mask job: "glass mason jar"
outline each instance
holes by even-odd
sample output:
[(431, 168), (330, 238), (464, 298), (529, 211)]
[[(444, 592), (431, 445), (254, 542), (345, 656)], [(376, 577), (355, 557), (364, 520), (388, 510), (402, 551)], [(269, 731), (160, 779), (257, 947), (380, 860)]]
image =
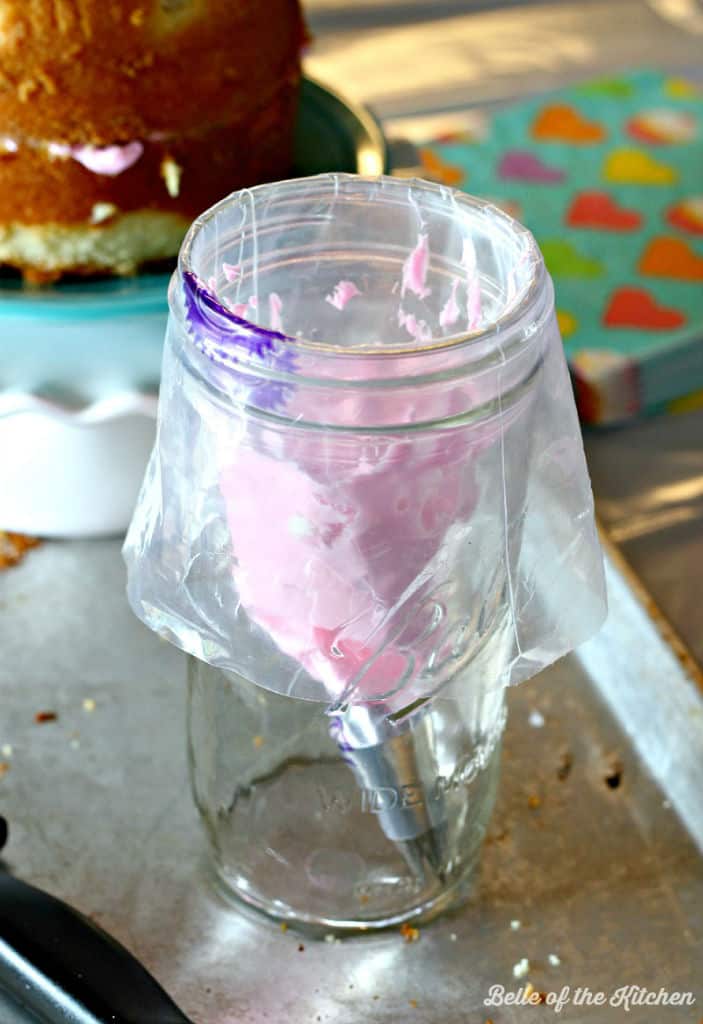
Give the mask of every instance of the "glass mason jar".
[(157, 442), (125, 548), (131, 604), (143, 621), (189, 652), (189, 751), (193, 786), (222, 889), (270, 915), (326, 931), (382, 927), (453, 905), (466, 893), (495, 798), (506, 685), (528, 677), (591, 634), (603, 615), (602, 576), (580, 434), (554, 312), (552, 287), (530, 232), (489, 204), (429, 183), (328, 175), (237, 192), (197, 220), (186, 239), (170, 292), (171, 315), (165, 348)]
[[(416, 914), (435, 912), (459, 902), (466, 895), (495, 800), (499, 772), (500, 742), (505, 716), (503, 690), (468, 691), (459, 675), (389, 739), (370, 726), (369, 744), (346, 752), (339, 742), (338, 721), (323, 704), (299, 700), (266, 690), (236, 673), (219, 670), (193, 657), (189, 659), (188, 734), (192, 787), (210, 842), (216, 876), (223, 891), (270, 915), (328, 931), (355, 930), (398, 923)], [(359, 730), (368, 724), (369, 711), (362, 708)], [(348, 720), (359, 718), (359, 710), (347, 709)]]

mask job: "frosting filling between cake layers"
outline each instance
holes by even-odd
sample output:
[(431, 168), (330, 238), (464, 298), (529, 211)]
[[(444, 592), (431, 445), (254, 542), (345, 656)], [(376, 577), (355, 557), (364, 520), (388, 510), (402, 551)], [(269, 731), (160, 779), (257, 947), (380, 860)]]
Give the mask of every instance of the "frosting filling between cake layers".
[(59, 142), (27, 139), (20, 140), (7, 136), (0, 136), (0, 156), (17, 154), (22, 146), (27, 146), (33, 149), (45, 151), (49, 159), (73, 159), (94, 174), (109, 176), (117, 176), (134, 165), (144, 153), (144, 144), (138, 140), (106, 146), (78, 145), (71, 145)]

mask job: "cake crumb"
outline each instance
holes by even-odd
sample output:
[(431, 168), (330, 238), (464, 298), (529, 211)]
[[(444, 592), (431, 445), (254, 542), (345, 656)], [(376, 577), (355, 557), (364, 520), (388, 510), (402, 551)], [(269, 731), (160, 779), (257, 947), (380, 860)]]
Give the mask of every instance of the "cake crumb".
[(535, 794), (531, 794), (528, 798), (528, 807), (533, 810), (539, 808), (541, 805), (541, 800), (539, 796)]
[(407, 921), (400, 926), (400, 933), (403, 937), (406, 943), (418, 942), (420, 936), (420, 932), (418, 928), (411, 926)]
[(74, 737), (74, 738), (71, 739), (69, 744), (72, 749), (79, 749), (80, 747), (80, 743), (78, 739)]
[(298, 947), (298, 952), (303, 952), (305, 951), (305, 947), (304, 944), (300, 943)]
[(0, 779), (9, 772), (10, 766), (9, 762), (3, 761), (5, 762), (0, 762)]
[(331, 933), (329, 933), (324, 936), (324, 941), (329, 944), (334, 944), (335, 940), (335, 936)]
[(37, 78), (45, 90), (48, 95), (55, 95), (57, 91), (57, 87), (53, 78), (45, 71), (40, 68), (36, 70)]
[(287, 932), (288, 928), (288, 924), (285, 921), (280, 923), (280, 928), (283, 933)]
[(417, 1008), (418, 1004), (416, 999), (410, 999), (409, 1002), (410, 1007), (415, 1008)]
[(521, 929), (521, 921), (517, 919), (510, 920), (510, 926), (511, 930), (515, 931)]
[(45, 710), (43, 711), (38, 711), (34, 717), (35, 723), (39, 724), (43, 724), (57, 721), (58, 715), (55, 711)]
[(565, 781), (568, 777), (570, 775), (573, 763), (573, 759), (571, 753), (566, 750), (561, 756), (559, 766), (557, 770), (557, 776), (560, 781)]
[(523, 957), (520, 961), (513, 966), (512, 972), (514, 978), (519, 979), (525, 978), (530, 969), (530, 963), (528, 959)]
[(530, 712), (528, 719), (529, 724), (534, 728), (542, 728), (545, 724), (545, 718), (539, 710), (534, 710)]
[(548, 956), (548, 961), (550, 965), (555, 967), (560, 965), (561, 963), (559, 956), (551, 952)]
[(3, 744), (1, 748), (0, 747), (0, 752), (4, 758), (11, 758), (13, 753), (13, 747), (9, 744)]
[(455, 942), (457, 941), (457, 937), (456, 933), (451, 933), (450, 936), (450, 940), (451, 942)]
[(11, 567), (19, 563), (22, 559), (26, 551), (36, 546), (41, 542), (37, 539), (21, 534), (10, 532), (0, 531), (0, 570)]
[(82, 703), (83, 710), (89, 713), (93, 712), (96, 707), (96, 701), (91, 698), (85, 698)]
[(118, 208), (114, 203), (108, 202), (98, 202), (93, 205), (91, 213), (91, 224), (95, 225), (103, 223), (111, 219), (118, 212)]
[(21, 81), (17, 86), (17, 92), (18, 98), (21, 103), (26, 103), (38, 92), (40, 87), (38, 82), (35, 79), (29, 78)]
[(259, 735), (255, 735), (252, 739), (252, 743), (254, 747), (258, 749), (258, 748), (262, 747), (265, 741), (263, 736)]
[(621, 785), (623, 773), (623, 766), (618, 760), (614, 760), (610, 766), (604, 779), (606, 786), (612, 790), (618, 789)]
[(160, 170), (162, 179), (164, 180), (168, 194), (173, 198), (177, 198), (180, 193), (180, 188), (183, 171), (182, 167), (171, 157), (167, 156), (162, 160)]

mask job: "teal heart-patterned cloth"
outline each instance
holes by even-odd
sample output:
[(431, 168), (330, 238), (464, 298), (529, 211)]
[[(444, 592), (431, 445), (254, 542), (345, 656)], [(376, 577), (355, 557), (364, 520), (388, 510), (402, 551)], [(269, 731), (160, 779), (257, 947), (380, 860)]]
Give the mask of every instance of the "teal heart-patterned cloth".
[(644, 412), (687, 409), (703, 403), (703, 80), (642, 71), (574, 86), (494, 113), (482, 130), (454, 130), (419, 147), (423, 175), (489, 198), (526, 224), (536, 236), (555, 284), (558, 315), (583, 420), (593, 423), (614, 423)]

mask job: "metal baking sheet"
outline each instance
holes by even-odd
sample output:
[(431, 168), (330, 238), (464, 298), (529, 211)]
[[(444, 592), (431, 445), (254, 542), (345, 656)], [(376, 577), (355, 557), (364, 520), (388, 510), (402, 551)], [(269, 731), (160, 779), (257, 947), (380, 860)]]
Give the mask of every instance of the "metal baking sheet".
[[(614, 551), (607, 558), (611, 610), (607, 625), (596, 639), (540, 677), (511, 691), (500, 798), (471, 902), (460, 912), (422, 928), (418, 942), (406, 943), (398, 932), (331, 943), (310, 941), (224, 907), (205, 882), (203, 842), (188, 790), (184, 733), (184, 663), (179, 653), (146, 631), (129, 613), (117, 541), (45, 545), (29, 553), (23, 565), (0, 575), (0, 741), (9, 769), (0, 780), (0, 811), (11, 823), (6, 859), (14, 873), (66, 899), (113, 933), (145, 963), (197, 1024), (400, 1024), (510, 1024), (555, 1019), (577, 1024), (700, 1022), (703, 1012), (703, 697), (698, 670)], [(554, 1006), (485, 1006), (493, 985), (515, 994), (529, 981), (538, 993), (568, 993), (559, 1015)], [(617, 992), (630, 986), (691, 995), (691, 1006), (610, 1005)], [(606, 1005), (575, 1005), (577, 988), (605, 993)], [(1, 1024), (28, 1021), (0, 1001)], [(56, 711), (58, 720), (38, 726), (33, 718), (40, 709)], [(514, 977), (514, 967), (529, 960), (524, 978)]]

